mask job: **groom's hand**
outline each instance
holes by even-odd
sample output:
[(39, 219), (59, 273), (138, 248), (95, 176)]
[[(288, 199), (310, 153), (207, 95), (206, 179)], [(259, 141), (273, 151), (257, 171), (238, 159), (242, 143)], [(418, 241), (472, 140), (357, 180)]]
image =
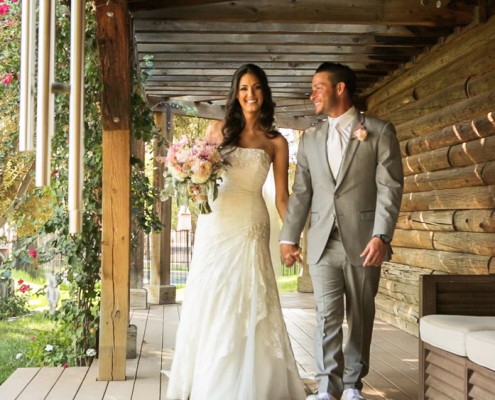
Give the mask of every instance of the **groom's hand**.
[(301, 250), (299, 246), (294, 244), (282, 243), (281, 242), (280, 249), (281, 259), (286, 266), (291, 267), (296, 261), (301, 262), (302, 262), (301, 255), (300, 257)]
[(379, 238), (373, 237), (367, 245), (360, 257), (365, 257), (363, 264), (364, 267), (371, 266), (379, 266), (383, 263), (387, 248), (387, 245)]

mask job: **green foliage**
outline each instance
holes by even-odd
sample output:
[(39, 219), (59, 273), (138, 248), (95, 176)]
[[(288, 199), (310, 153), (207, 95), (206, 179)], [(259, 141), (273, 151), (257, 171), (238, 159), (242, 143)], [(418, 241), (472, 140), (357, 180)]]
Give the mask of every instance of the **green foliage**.
[(34, 366), (38, 365), (26, 355), (31, 347), (31, 342), (40, 336), (44, 332), (50, 332), (54, 327), (54, 323), (42, 313), (35, 313), (31, 315), (11, 321), (0, 321), (0, 383), (1, 385), (12, 373), (16, 368)]
[[(158, 189), (154, 188), (145, 167), (145, 161), (137, 158), (132, 158), (131, 163), (132, 167), (131, 172), (131, 211), (139, 226), (146, 233), (153, 231), (159, 231), (161, 227), (160, 219), (154, 214), (153, 209), (154, 204), (159, 195)], [(162, 141), (157, 128), (154, 123), (152, 112), (140, 92), (141, 88), (140, 81), (140, 77), (135, 73), (133, 74), (135, 83), (132, 98), (132, 133), (135, 140), (141, 140), (145, 142), (153, 142), (155, 146), (160, 146)]]
[(131, 201), (132, 213), (138, 222), (138, 224), (143, 231), (148, 234), (152, 231), (159, 231), (161, 228), (161, 220), (153, 213), (153, 208), (155, 201), (159, 196), (157, 188), (154, 188), (145, 172), (145, 170), (138, 165), (132, 165), (132, 171), (131, 190), (132, 194)]
[(0, 298), (0, 320), (6, 320), (13, 317), (18, 317), (29, 313), (29, 302), (31, 289), (29, 285), (20, 283), (16, 289), (14, 280), (2, 278), (0, 280), (0, 285), (10, 286), (9, 295)]
[[(88, 3), (85, 51), (86, 58), (85, 81), (85, 134), (84, 183), (83, 199), (84, 207), (82, 233), (71, 235), (68, 230), (67, 190), (68, 184), (68, 149), (67, 142), (69, 119), (69, 111), (68, 96), (57, 96), (55, 103), (56, 119), (55, 124), (56, 130), (52, 140), (52, 170), (50, 187), (35, 189), (30, 195), (42, 201), (48, 201), (51, 209), (51, 216), (38, 227), (35, 235), (44, 238), (44, 245), (38, 253), (41, 260), (49, 260), (58, 255), (67, 261), (67, 270), (59, 274), (58, 282), (66, 281), (70, 287), (68, 300), (62, 302), (62, 306), (55, 316), (57, 320), (57, 332), (52, 335), (59, 338), (55, 352), (33, 352), (33, 359), (37, 360), (43, 356), (47, 359), (41, 363), (48, 366), (62, 361), (78, 364), (85, 359), (84, 352), (90, 345), (94, 346), (98, 322), (99, 278), (101, 246), (101, 186), (102, 154), (101, 147), (102, 137), (101, 120), (99, 104), (101, 87), (96, 43), (94, 39), (95, 23), (92, 11), (92, 5)], [(69, 81), (69, 48), (68, 44), (70, 28), (69, 15), (62, 5), (57, 11), (56, 77), (60, 81), (65, 82)], [(27, 236), (23, 242), (18, 244), (17, 257), (26, 249), (32, 239)], [(19, 228), (24, 222), (25, 216), (18, 212), (15, 221)]]
[[(84, 178), (82, 232), (77, 234), (70, 234), (68, 230), (68, 162), (69, 100), (68, 95), (58, 95), (55, 100), (55, 131), (52, 138), (51, 159), (52, 170), (50, 186), (43, 188), (31, 188), (14, 214), (4, 215), (0, 208), (0, 217), (7, 217), (12, 227), (23, 234), (19, 238), (11, 259), (4, 262), (7, 269), (33, 263), (26, 251), (38, 242), (43, 244), (38, 249), (38, 262), (42, 263), (61, 256), (67, 266), (57, 277), (57, 282), (68, 286), (69, 297), (63, 300), (54, 317), (56, 322), (54, 331), (42, 335), (44, 342), (49, 340), (54, 347), (53, 351), (45, 351), (42, 344), (33, 343), (30, 352), (32, 361), (40, 365), (58, 365), (66, 362), (72, 365), (83, 365), (87, 359), (85, 352), (89, 348), (95, 348), (99, 315), (101, 250), (102, 192), (102, 132), (100, 99), (102, 88), (97, 44), (94, 2), (86, 2), (84, 126)], [(20, 45), (19, 4), (12, 3), (9, 15), (0, 17), (0, 22), (7, 27), (0, 31), (0, 42), (9, 44), (1, 50), (0, 79), (9, 71), (14, 71), (14, 77), (7, 86), (0, 84), (0, 122), (1, 126), (0, 147), (0, 188), (5, 177), (14, 191), (19, 181), (12, 178), (18, 163), (8, 161), (17, 157), (17, 123), (19, 84), (18, 80)], [(146, 231), (159, 228), (159, 222), (153, 214), (151, 206), (156, 196), (147, 177), (142, 171), (142, 161), (133, 159), (132, 180), (132, 209), (137, 215), (137, 219)], [(56, 81), (69, 83), (70, 47), (70, 12), (64, 4), (58, 4), (56, 19)], [(133, 111), (132, 121), (134, 134), (137, 138), (147, 141), (156, 135), (152, 114), (139, 92), (139, 86), (136, 82), (132, 99)], [(32, 155), (26, 155), (26, 166), (32, 161)], [(36, 223), (27, 225), (33, 217)], [(3, 24), (7, 19), (13, 23)], [(23, 170), (16, 175), (23, 176)], [(45, 287), (39, 294), (45, 294)], [(5, 202), (11, 204), (12, 198)]]
[(174, 115), (174, 122), (173, 120), (174, 128), (174, 136), (178, 138), (184, 135), (190, 138), (190, 139), (203, 138), (205, 137), (206, 131), (210, 121), (206, 119), (202, 118), (188, 116)]
[(73, 358), (73, 354), (68, 353), (66, 349), (71, 347), (71, 339), (69, 335), (66, 335), (64, 330), (58, 329), (53, 329), (50, 331), (42, 331), (35, 337), (31, 341), (26, 352), (26, 356), (32, 365), (41, 366), (62, 366), (77, 365), (79, 364), (78, 359)]

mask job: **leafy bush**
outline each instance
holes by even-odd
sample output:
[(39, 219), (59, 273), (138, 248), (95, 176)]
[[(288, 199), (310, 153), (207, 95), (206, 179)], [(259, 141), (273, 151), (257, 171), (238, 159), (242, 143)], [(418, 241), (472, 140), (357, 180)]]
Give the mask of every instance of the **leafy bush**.
[(7, 289), (5, 294), (0, 299), (0, 320), (5, 320), (14, 317), (25, 315), (29, 313), (29, 301), (31, 289), (31, 286), (22, 280), (17, 281), (17, 286), (14, 280), (10, 278), (10, 273), (7, 269), (0, 272), (0, 284)]
[[(51, 181), (49, 187), (35, 188), (33, 184), (22, 198), (15, 197), (20, 183), (32, 164), (34, 154), (21, 154), (17, 152), (18, 122), (20, 31), (20, 2), (13, 0), (1, 0), (0, 4), (5, 4), (0, 12), (0, 41), (2, 45), (0, 53), (0, 220), (7, 220), (18, 236), (12, 258), (3, 263), (14, 269), (19, 265), (42, 263), (59, 256), (66, 264), (66, 268), (57, 276), (57, 284), (66, 283), (69, 287), (68, 299), (63, 301), (60, 308), (53, 317), (56, 321), (55, 331), (43, 337), (43, 341), (50, 341), (53, 349), (47, 352), (40, 341), (34, 343), (30, 353), (33, 361), (45, 365), (56, 365), (62, 363), (80, 365), (87, 362), (86, 350), (95, 347), (99, 319), (102, 211), (102, 134), (101, 99), (102, 85), (96, 35), (95, 2), (86, 2), (84, 108), (84, 177), (82, 233), (70, 234), (68, 227), (68, 150), (67, 141), (69, 126), (69, 96), (59, 95), (55, 98), (55, 129), (51, 144)], [(142, 228), (147, 232), (160, 227), (160, 223), (153, 214), (151, 206), (156, 196), (147, 177), (141, 172), (138, 163), (133, 161), (132, 194), (133, 210)], [(55, 74), (57, 82), (69, 82), (70, 48), (70, 11), (65, 2), (59, 2), (56, 11), (56, 69)], [(148, 142), (156, 132), (151, 111), (139, 93), (139, 86), (136, 82), (132, 99), (133, 103), (132, 129), (135, 137)], [(36, 257), (28, 251), (39, 237), (42, 244), (37, 250)]]

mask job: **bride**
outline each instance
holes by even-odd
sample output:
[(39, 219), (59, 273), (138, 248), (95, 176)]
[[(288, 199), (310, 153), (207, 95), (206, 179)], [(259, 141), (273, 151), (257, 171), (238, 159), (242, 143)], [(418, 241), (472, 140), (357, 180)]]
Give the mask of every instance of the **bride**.
[(262, 194), (262, 187), (272, 163), (275, 181), (276, 207), (280, 216), (284, 218), (288, 197), (288, 146), (284, 137), (273, 129), (274, 105), (265, 72), (255, 64), (245, 64), (234, 73), (226, 108), (226, 116), (222, 127), (213, 125), (206, 139), (221, 144), (222, 153), (228, 164), (219, 187), (219, 197), (211, 203), (212, 213), (199, 215), (194, 252), (183, 303), (174, 357), (167, 394), (167, 399), (196, 400), (299, 400), (305, 398), (305, 393), (297, 368), (283, 318), (269, 248), (269, 216)]

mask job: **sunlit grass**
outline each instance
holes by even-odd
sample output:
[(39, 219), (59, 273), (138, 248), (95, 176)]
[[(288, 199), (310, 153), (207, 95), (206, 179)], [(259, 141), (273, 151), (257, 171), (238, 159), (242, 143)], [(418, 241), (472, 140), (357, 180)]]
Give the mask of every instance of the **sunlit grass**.
[[(46, 278), (43, 273), (33, 275), (25, 271), (17, 270), (12, 270), (12, 277), (16, 282), (22, 279), (25, 284), (29, 284), (31, 288), (30, 294), (29, 305), (30, 310), (35, 311), (41, 311), (49, 309), (49, 304), (46, 295), (37, 295), (36, 292), (42, 288), (46, 283)], [(59, 293), (59, 297), (58, 302), (69, 297), (67, 287), (66, 285), (62, 284)]]
[[(29, 297), (29, 310), (32, 314), (13, 319), (0, 321), (0, 384), (4, 382), (14, 371), (17, 368), (30, 366), (26, 354), (28, 348), (32, 338), (37, 336), (44, 331), (51, 331), (54, 327), (53, 321), (46, 317), (46, 313), (41, 312), (49, 309), (49, 305), (46, 295), (36, 295), (36, 292), (46, 284), (46, 276), (42, 271), (31, 273), (20, 270), (12, 270), (12, 276), (18, 288), (20, 279), (30, 286)], [(59, 292), (59, 304), (62, 299), (68, 298), (68, 292), (66, 284), (62, 286)]]
[(43, 331), (49, 331), (53, 329), (53, 322), (45, 318), (42, 313), (32, 313), (34, 314), (8, 321), (0, 321), (0, 385), (13, 373), (15, 369), (29, 366), (29, 361), (25, 355), (32, 339), (30, 338), (38, 336)]
[(280, 293), (292, 292), (296, 292), (297, 290), (297, 280), (299, 275), (291, 275), (289, 276), (282, 276), (278, 277), (277, 282), (278, 288)]

